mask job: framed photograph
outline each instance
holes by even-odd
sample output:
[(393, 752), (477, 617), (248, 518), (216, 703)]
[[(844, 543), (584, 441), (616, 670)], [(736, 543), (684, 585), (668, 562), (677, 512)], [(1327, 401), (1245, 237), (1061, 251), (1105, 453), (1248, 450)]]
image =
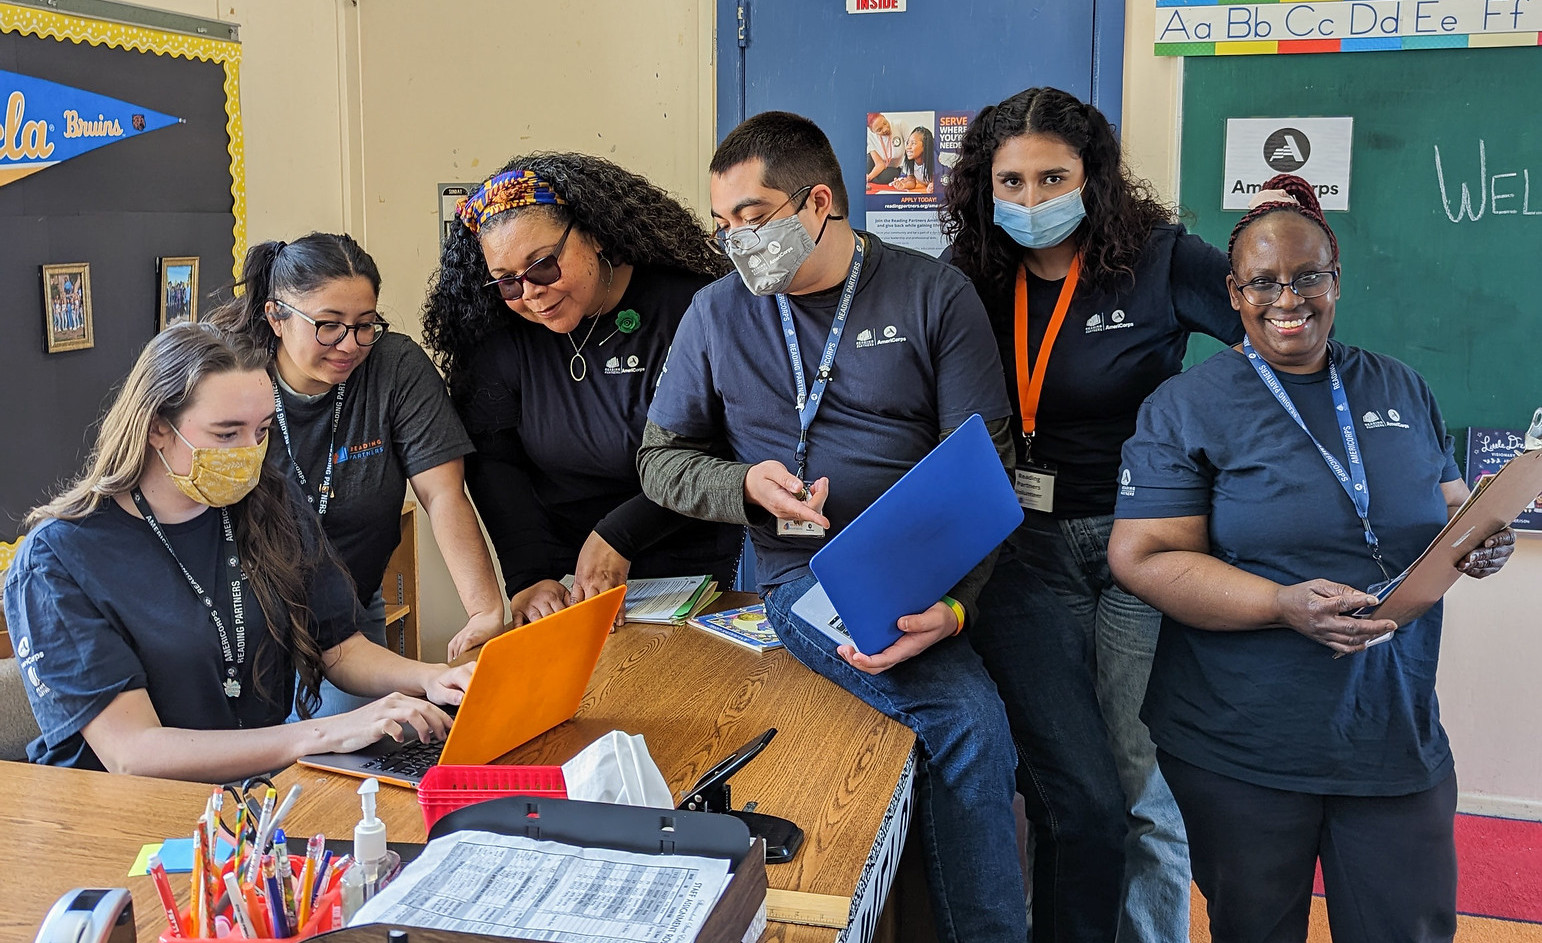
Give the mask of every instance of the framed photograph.
[(46, 351), (50, 353), (90, 348), (94, 346), (89, 268), (89, 263), (42, 265)]
[(158, 331), (176, 324), (197, 321), (199, 257), (163, 257), (158, 260), (159, 274)]

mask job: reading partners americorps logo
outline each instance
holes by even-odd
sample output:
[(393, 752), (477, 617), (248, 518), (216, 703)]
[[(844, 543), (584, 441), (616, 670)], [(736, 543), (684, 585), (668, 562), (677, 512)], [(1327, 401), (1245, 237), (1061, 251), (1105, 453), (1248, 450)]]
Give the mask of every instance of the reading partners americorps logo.
[(608, 359), (605, 364), (603, 372), (607, 375), (620, 375), (641, 373), (645, 372), (647, 368), (637, 355), (630, 355), (625, 357), (615, 356)]
[(856, 345), (858, 349), (908, 342), (908, 337), (899, 334), (898, 328), (890, 323), (877, 332), (872, 329), (865, 329), (857, 334)]
[(1263, 157), (1268, 166), (1279, 173), (1294, 173), (1308, 162), (1311, 151), (1311, 145), (1307, 136), (1301, 130), (1291, 127), (1284, 127), (1275, 131), (1266, 139), (1263, 149)]
[(1133, 496), (1135, 492), (1135, 488), (1131, 485), (1132, 479), (1132, 475), (1127, 467), (1121, 471), (1119, 493), (1123, 496)]

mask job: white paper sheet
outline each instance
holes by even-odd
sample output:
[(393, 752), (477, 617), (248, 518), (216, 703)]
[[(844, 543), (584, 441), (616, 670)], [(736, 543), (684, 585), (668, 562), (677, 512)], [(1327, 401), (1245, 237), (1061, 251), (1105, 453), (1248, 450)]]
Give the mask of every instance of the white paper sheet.
[(460, 831), (433, 841), (388, 887), (361, 908), (349, 925), (386, 923), (537, 940), (594, 943), (685, 943), (694, 940), (729, 882), (727, 861), (687, 856), (655, 856), (566, 845), (480, 831)]

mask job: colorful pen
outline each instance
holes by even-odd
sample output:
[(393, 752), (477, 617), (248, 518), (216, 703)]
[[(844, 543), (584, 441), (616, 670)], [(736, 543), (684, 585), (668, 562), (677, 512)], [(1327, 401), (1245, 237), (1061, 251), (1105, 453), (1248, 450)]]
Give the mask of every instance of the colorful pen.
[(292, 876), (292, 863), (288, 852), (287, 837), (282, 829), (274, 829), (274, 857), (282, 898), (286, 921), (292, 927), (298, 927), (296, 920), (297, 914), (296, 900)]
[(317, 872), (312, 892), (311, 905), (313, 909), (321, 896), (326, 892), (328, 880), (330, 876), (329, 868), (334, 854), (331, 850), (324, 850), (317, 867)]
[(186, 933), (166, 871), (158, 854), (151, 854), (148, 860), (150, 873), (169, 923), (171, 936), (181, 938), (185, 937)]
[(271, 917), (273, 934), (277, 938), (282, 938), (290, 935), (286, 916), (284, 911), (283, 894), (279, 884), (276, 866), (272, 857), (268, 856), (263, 859), (262, 871), (268, 906)]
[(202, 817), (193, 832), (193, 847), (190, 898), (190, 912), (193, 937), (208, 938), (211, 928), (208, 917), (207, 884), (204, 871), (205, 856), (204, 851), (206, 836)]

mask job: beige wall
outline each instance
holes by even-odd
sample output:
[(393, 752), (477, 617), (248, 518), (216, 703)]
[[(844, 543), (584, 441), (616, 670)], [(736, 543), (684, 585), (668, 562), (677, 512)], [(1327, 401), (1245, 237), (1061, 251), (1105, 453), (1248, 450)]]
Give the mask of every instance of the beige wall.
[[(705, 205), (705, 164), (713, 142), (712, 6), (709, 0), (657, 0), (648, 4), (552, 2), (522, 9), (516, 28), (506, 0), (469, 0), (435, 4), (398, 0), (159, 0), (156, 7), (239, 22), (244, 45), (243, 106), (247, 140), (249, 231), (253, 240), (296, 235), (312, 229), (349, 228), (372, 250), (386, 277), (382, 306), (412, 330), (436, 252), (434, 184), (442, 180), (476, 180), (516, 152), (534, 148), (586, 148), (646, 174), (699, 208)], [(1468, 807), (1542, 818), (1542, 753), (1533, 720), (1542, 715), (1542, 686), (1532, 681), (1542, 657), (1542, 636), (1525, 588), (1542, 584), (1542, 538), (1524, 536), (1512, 566), (1484, 585), (1466, 579), (1450, 594), (1439, 688)], [(1128, 0), (1123, 137), (1132, 165), (1167, 197), (1176, 197), (1182, 61), (1151, 55), (1153, 0)], [(425, 654), (438, 655), (463, 616), (425, 521), (421, 531)]]

